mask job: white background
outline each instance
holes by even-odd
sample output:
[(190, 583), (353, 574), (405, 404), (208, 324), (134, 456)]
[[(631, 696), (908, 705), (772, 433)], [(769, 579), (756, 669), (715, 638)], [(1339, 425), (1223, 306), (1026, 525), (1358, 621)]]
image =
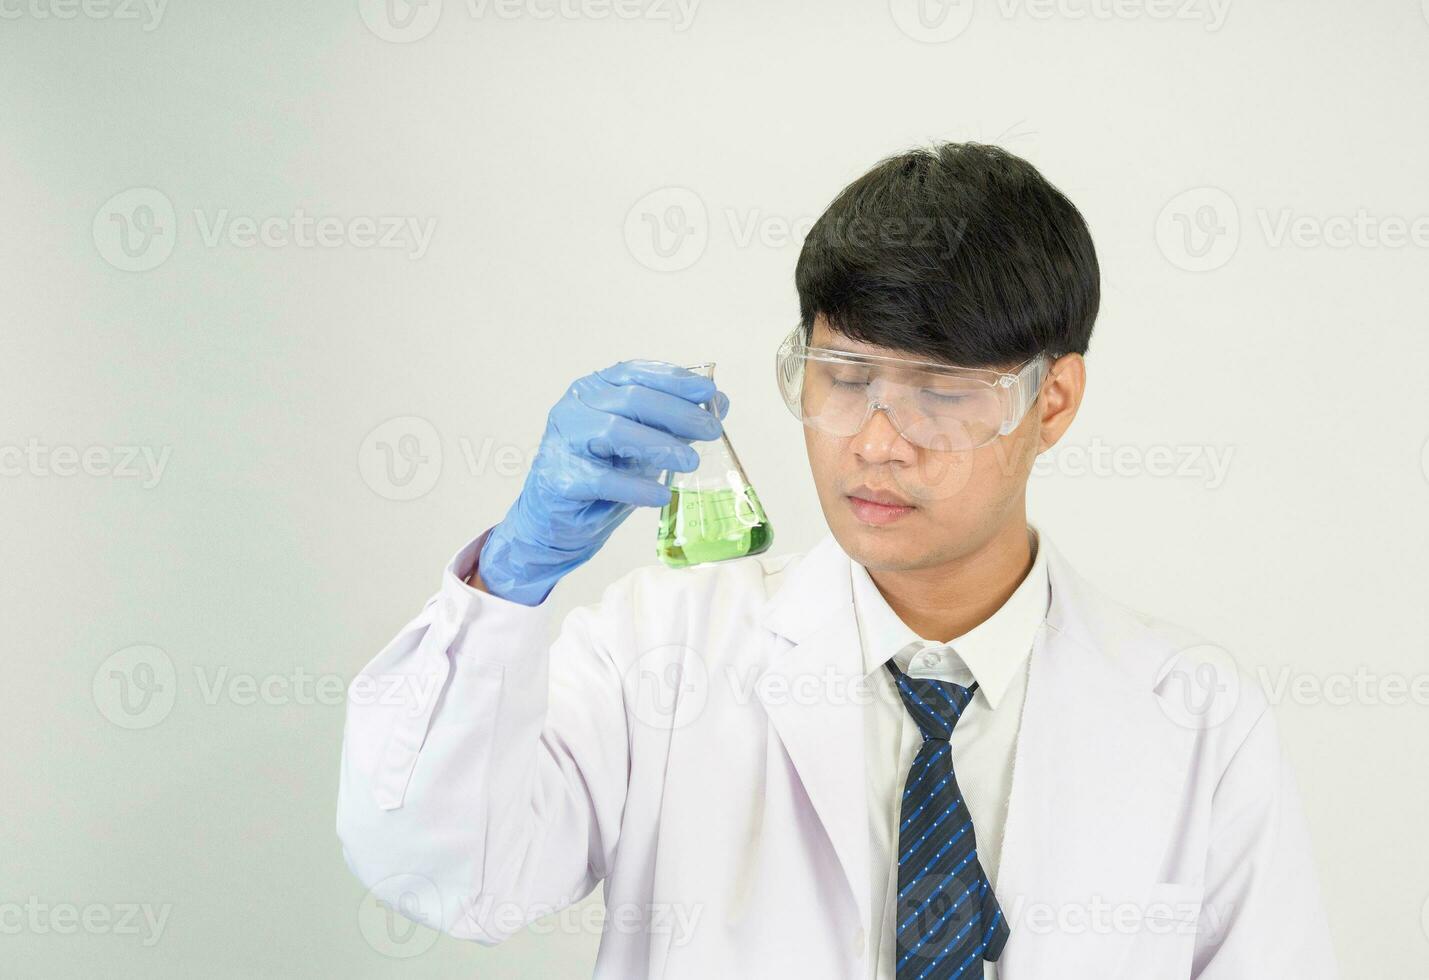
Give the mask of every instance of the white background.
[[(1089, 578), (1133, 606), (1190, 626), (1228, 646), (1271, 689), (1307, 804), (1336, 942), (1346, 977), (1403, 978), (1429, 973), (1426, 752), (1429, 747), (1427, 268), (1429, 257), (1429, 18), (1417, 0), (1334, 3), (969, 0), (919, 16), (913, 2), (635, 2), (616, 10), (591, 0), (517, 6), (326, 4), (181, 2), (155, 9), (0, 0), (0, 497), (4, 502), (0, 972), (16, 976), (585, 976), (598, 936), (571, 915), (493, 950), (423, 933), (398, 943), (342, 863), (333, 827), (342, 707), (332, 695), (419, 608), (452, 551), (505, 513), (550, 406), (572, 378), (629, 356), (714, 362), (733, 404), (727, 427), (776, 526), (776, 551), (804, 551), (823, 531), (796, 425), (776, 399), (772, 351), (798, 314), (791, 278), (803, 231), (843, 186), (883, 156), (937, 139), (994, 141), (1032, 161), (1084, 211), (1103, 263), (1103, 296), (1081, 417), (1032, 481), (1032, 517)], [(654, 552), (655, 513), (640, 512), (550, 600), (563, 612)], [(432, 230), (426, 247), (371, 247), (387, 218)], [(301, 216), (335, 223), (326, 248), (291, 230)], [(246, 239), (242, 219), (268, 224), (265, 244)], [(167, 916), (156, 936), (128, 907)], [(657, 250), (649, 221), (669, 221)]]

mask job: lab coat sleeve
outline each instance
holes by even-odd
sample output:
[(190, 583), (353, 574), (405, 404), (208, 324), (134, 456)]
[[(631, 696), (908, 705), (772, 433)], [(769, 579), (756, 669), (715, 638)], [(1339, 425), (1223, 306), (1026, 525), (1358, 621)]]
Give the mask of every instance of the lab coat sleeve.
[(1264, 706), (1220, 777), (1212, 802), (1212, 828), (1193, 980), (1244, 980), (1251, 977), (1333, 980), (1338, 976), (1334, 952), (1315, 871), (1309, 834), (1292, 769), (1283, 751), (1272, 711)]
[(583, 898), (608, 873), (616, 847), (627, 786), (628, 748), (621, 680), (604, 642), (609, 620), (620, 608), (626, 579), (609, 586), (601, 604), (574, 609), (565, 620), (555, 645), (549, 645), (547, 607), (526, 607), (467, 587), (484, 535), (459, 552), (445, 572), (441, 590), (349, 686), (336, 827), (351, 871), (385, 904), (448, 934), (486, 944), (501, 942), (526, 923)]

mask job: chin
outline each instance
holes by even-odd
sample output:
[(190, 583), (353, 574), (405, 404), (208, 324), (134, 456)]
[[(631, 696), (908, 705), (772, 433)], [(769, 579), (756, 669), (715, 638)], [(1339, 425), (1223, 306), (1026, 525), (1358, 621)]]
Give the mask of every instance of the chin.
[(906, 527), (873, 527), (854, 521), (830, 528), (842, 550), (852, 559), (872, 570), (897, 570), (917, 566), (926, 542)]

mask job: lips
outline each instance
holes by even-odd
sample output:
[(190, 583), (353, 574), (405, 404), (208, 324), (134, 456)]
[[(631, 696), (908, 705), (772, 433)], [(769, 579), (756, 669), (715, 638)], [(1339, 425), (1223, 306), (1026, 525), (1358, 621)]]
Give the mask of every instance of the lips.
[(898, 495), (864, 486), (860, 486), (845, 496), (855, 517), (865, 524), (880, 526), (890, 524), (904, 517), (916, 508)]
[(852, 489), (847, 496), (887, 506), (900, 507), (912, 507), (911, 503), (904, 497), (886, 490), (876, 490), (865, 485), (861, 485)]

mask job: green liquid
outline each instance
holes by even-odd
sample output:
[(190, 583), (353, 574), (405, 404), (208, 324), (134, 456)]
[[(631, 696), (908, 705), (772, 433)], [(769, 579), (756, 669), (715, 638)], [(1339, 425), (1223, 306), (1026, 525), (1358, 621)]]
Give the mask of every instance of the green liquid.
[(678, 568), (759, 554), (768, 549), (773, 539), (772, 528), (752, 487), (746, 487), (741, 496), (729, 489), (697, 491), (673, 489), (671, 498), (661, 512), (657, 549), (658, 556), (667, 565)]

